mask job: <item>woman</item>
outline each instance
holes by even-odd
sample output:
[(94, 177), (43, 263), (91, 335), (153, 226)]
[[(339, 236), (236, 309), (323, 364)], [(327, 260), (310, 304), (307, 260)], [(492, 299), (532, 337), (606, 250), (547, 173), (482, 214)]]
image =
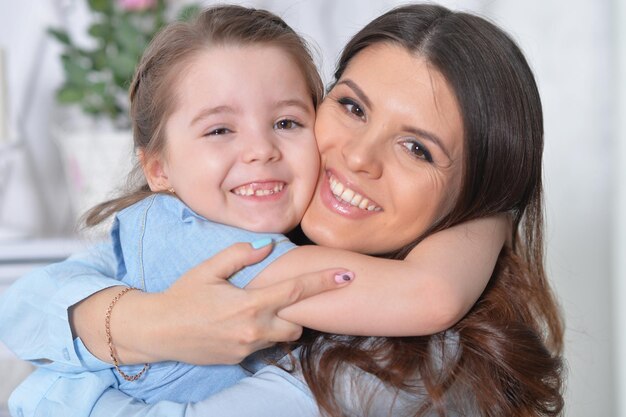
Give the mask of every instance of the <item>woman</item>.
[[(510, 235), (488, 286), (470, 313), (449, 331), (429, 337), (397, 338), (363, 338), (318, 334), (309, 335), (300, 353), (302, 369), (291, 374), (270, 366), (234, 387), (193, 406), (159, 403), (149, 409), (109, 389), (99, 400), (91, 415), (124, 415), (160, 413), (171, 415), (210, 415), (212, 410), (224, 415), (318, 415), (316, 404), (325, 412), (334, 415), (558, 415), (562, 408), (560, 358), (562, 335), (560, 317), (542, 267), (541, 158), (543, 140), (541, 106), (532, 74), (518, 48), (502, 31), (482, 19), (435, 6), (414, 5), (394, 9), (369, 24), (349, 42), (339, 62), (335, 84), (319, 110), (316, 131), (324, 168), (314, 199), (301, 226), (313, 242), (362, 251), (390, 253), (389, 257), (404, 258), (425, 236), (466, 221), (505, 212), (512, 216)], [(418, 158), (437, 182), (439, 174), (459, 170), (446, 181), (439, 201), (445, 209), (441, 215), (431, 218), (428, 227), (408, 239), (403, 228), (411, 218), (399, 216), (381, 224), (351, 217), (328, 194), (329, 177), (355, 184), (372, 194), (382, 189), (401, 214), (421, 197), (404, 193), (399, 185), (412, 181), (397, 156), (399, 132), (406, 151)], [(297, 377), (302, 374), (317, 401), (312, 402)], [(179, 359), (163, 351), (176, 350), (176, 342), (155, 354), (165, 359)], [(226, 254), (218, 263), (231, 261)]]

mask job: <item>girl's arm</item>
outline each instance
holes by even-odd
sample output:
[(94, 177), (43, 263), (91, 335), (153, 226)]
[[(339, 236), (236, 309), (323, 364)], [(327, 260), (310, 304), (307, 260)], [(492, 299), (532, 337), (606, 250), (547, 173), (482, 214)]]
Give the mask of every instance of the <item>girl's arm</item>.
[(118, 280), (109, 277), (113, 276), (113, 255), (109, 249), (110, 245), (98, 245), (80, 254), (75, 255), (62, 262), (37, 269), (22, 277), (10, 286), (0, 297), (0, 340), (20, 358), (51, 369), (68, 372), (99, 368), (99, 363), (87, 363), (77, 352), (68, 321), (68, 307), (88, 296), (103, 289), (120, 284)]
[(479, 297), (490, 278), (507, 232), (510, 228), (508, 219), (505, 215), (501, 215), (467, 222), (436, 233), (428, 237), (415, 247), (404, 260), (392, 260), (372, 257), (341, 250), (312, 246), (297, 248), (284, 255), (269, 266), (248, 287), (261, 287), (272, 281), (293, 275), (293, 271), (315, 270), (340, 266), (355, 272), (356, 278), (352, 284), (340, 291), (318, 295), (283, 309), (278, 316), (304, 326), (331, 333), (372, 336), (413, 336), (437, 333), (450, 327), (463, 317)]
[[(181, 359), (204, 364), (238, 363), (252, 352), (276, 342), (298, 339), (302, 328), (275, 316), (277, 311), (289, 304), (322, 291), (340, 287), (333, 279), (333, 271), (304, 275), (263, 290), (248, 291), (235, 288), (223, 279), (248, 262), (255, 262), (267, 255), (269, 247), (255, 251), (246, 244), (240, 244), (224, 252), (221, 258), (215, 257), (189, 273), (169, 293), (172, 297), (131, 291), (118, 302), (111, 320), (112, 333), (119, 355), (132, 364), (135, 352), (141, 352), (134, 363)], [(104, 316), (110, 301), (124, 288), (114, 277), (115, 261), (110, 244), (101, 244), (62, 262), (38, 269), (19, 279), (0, 296), (0, 340), (20, 358), (50, 370), (74, 373), (110, 368), (110, 364), (97, 359), (110, 360), (104, 332)], [(165, 346), (161, 355), (151, 356), (156, 346)], [(134, 347), (128, 352), (124, 350), (124, 339)], [(202, 360), (195, 360), (183, 347), (193, 352)], [(77, 338), (78, 334), (89, 350)], [(167, 349), (168, 339), (172, 345)]]
[[(119, 361), (126, 364), (175, 360), (195, 364), (237, 364), (251, 353), (279, 342), (297, 340), (303, 327), (277, 317), (278, 311), (305, 298), (350, 284), (336, 282), (335, 275), (346, 270), (337, 268), (305, 274), (276, 282), (262, 289), (240, 289), (227, 282), (226, 278), (246, 266), (260, 261), (270, 253), (271, 245), (255, 250), (248, 243), (239, 243), (232, 246), (187, 272), (163, 293), (147, 293), (140, 291), (130, 291), (116, 303), (110, 319), (111, 334)], [(72, 327), (92, 354), (104, 361), (110, 361), (104, 322), (104, 314), (112, 300), (120, 291), (119, 287), (104, 290), (74, 305), (69, 311)]]

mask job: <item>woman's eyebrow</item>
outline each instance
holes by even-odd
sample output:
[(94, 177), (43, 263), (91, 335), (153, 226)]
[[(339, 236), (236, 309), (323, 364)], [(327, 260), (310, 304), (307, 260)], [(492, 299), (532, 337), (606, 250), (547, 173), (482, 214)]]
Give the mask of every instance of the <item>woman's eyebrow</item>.
[(429, 141), (439, 147), (450, 161), (452, 159), (449, 151), (444, 144), (444, 142), (435, 134), (425, 130), (411, 126), (404, 126), (403, 129), (404, 130), (411, 133), (416, 136)]
[(343, 79), (336, 84), (340, 85), (338, 84), (344, 84), (354, 91), (354, 92), (358, 97), (367, 107), (372, 108), (372, 103), (368, 96), (365, 93), (355, 82), (350, 79)]

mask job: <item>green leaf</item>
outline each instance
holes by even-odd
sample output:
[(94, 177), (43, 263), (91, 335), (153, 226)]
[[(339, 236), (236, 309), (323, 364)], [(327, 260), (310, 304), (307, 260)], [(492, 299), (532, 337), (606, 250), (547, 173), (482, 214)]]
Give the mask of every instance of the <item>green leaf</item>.
[(61, 43), (67, 46), (71, 46), (71, 41), (68, 34), (66, 30), (52, 28), (48, 28), (47, 33), (49, 34)]
[(177, 19), (180, 20), (184, 21), (188, 21), (195, 17), (200, 11), (201, 7), (195, 4), (191, 4), (184, 7), (179, 11)]
[(121, 16), (119, 20), (116, 23), (116, 29), (114, 35), (114, 39), (120, 50), (128, 51), (131, 55), (138, 56), (143, 52), (147, 44), (145, 36), (139, 25), (133, 24), (129, 16)]
[(126, 54), (118, 54), (109, 58), (109, 64), (113, 72), (114, 76), (124, 80), (127, 82), (131, 79), (134, 72), (137, 61), (134, 57)]
[(84, 90), (77, 86), (66, 84), (59, 89), (56, 94), (57, 101), (63, 104), (71, 104), (80, 102), (84, 97)]
[(92, 94), (100, 96), (104, 96), (106, 94), (107, 88), (107, 83), (103, 82), (95, 82), (90, 85), (90, 89)]
[(89, 27), (88, 32), (92, 37), (99, 39), (105, 40), (111, 38), (111, 33), (110, 26), (102, 23), (94, 23)]
[(61, 58), (68, 82), (71, 84), (78, 86), (84, 86), (88, 84), (89, 71), (85, 68), (78, 64), (76, 56), (62, 55)]
[(90, 54), (90, 59), (92, 63), (92, 68), (96, 71), (100, 71), (108, 67), (108, 59), (106, 53), (102, 50), (96, 50)]
[(113, 1), (111, 0), (89, 0), (88, 2), (91, 10), (99, 12), (107, 12), (111, 10)]

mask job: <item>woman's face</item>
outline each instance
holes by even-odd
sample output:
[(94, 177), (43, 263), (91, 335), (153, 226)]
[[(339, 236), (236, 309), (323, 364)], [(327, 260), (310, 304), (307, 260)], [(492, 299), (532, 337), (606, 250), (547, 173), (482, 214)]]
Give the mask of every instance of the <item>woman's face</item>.
[(463, 128), (461, 115), (455, 96), (443, 76), (424, 59), (392, 44), (381, 43), (368, 47), (356, 55), (318, 110), (315, 131), (322, 163), (316, 191), (302, 222), (304, 233), (317, 244), (372, 254), (396, 250), (414, 241), (435, 221), (448, 213), (456, 199), (461, 181), (463, 146)]

